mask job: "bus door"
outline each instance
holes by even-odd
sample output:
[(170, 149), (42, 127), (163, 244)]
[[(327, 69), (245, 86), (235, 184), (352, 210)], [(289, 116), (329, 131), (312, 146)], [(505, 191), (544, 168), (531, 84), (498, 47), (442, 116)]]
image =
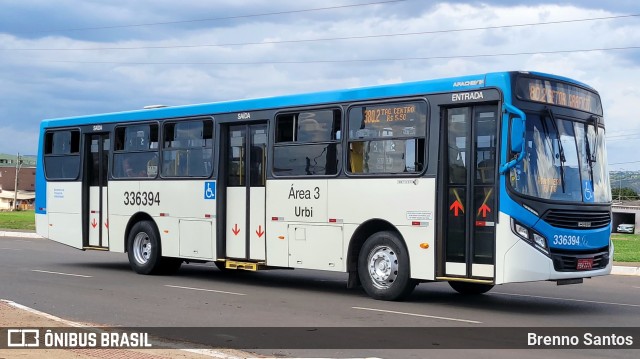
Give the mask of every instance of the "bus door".
[(84, 142), (85, 146), (83, 188), (83, 225), (84, 229), (83, 242), (83, 247), (102, 248), (109, 248), (108, 223), (108, 204), (107, 200), (108, 188), (107, 184), (110, 143), (109, 134), (94, 134), (88, 134)]
[(439, 272), (447, 277), (492, 281), (495, 276), (495, 233), (497, 213), (496, 202), (497, 182), (496, 157), (498, 136), (496, 119), (500, 113), (497, 105), (447, 108), (444, 141), (446, 148), (441, 152), (446, 158), (441, 162), (445, 163), (443, 201), (443, 225), (444, 249), (441, 253), (444, 257), (444, 267)]
[(252, 124), (234, 125), (228, 127), (227, 135), (226, 174), (226, 256), (230, 258), (254, 260), (266, 260), (266, 236), (265, 232), (266, 198), (266, 189), (267, 123), (253, 123)]

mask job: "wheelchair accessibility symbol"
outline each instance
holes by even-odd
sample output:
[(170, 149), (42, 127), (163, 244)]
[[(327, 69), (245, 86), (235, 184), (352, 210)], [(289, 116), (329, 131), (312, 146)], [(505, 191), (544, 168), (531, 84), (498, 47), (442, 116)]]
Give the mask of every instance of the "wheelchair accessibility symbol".
[(585, 180), (583, 182), (583, 196), (584, 202), (594, 202), (593, 184), (591, 181)]
[(215, 200), (216, 198), (216, 182), (205, 182), (204, 195), (204, 199), (209, 200)]

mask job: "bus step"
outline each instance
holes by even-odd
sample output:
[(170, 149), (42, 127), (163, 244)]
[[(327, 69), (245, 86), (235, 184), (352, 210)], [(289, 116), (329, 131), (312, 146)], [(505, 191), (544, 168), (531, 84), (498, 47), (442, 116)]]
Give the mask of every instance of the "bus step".
[(84, 249), (82, 250), (90, 250), (105, 251), (109, 251), (109, 248), (105, 247), (90, 246), (86, 246), (82, 248)]
[(244, 270), (251, 271), (256, 271), (262, 268), (263, 267), (263, 263), (250, 262), (243, 262), (230, 260), (226, 260), (225, 263), (225, 268), (230, 269)]

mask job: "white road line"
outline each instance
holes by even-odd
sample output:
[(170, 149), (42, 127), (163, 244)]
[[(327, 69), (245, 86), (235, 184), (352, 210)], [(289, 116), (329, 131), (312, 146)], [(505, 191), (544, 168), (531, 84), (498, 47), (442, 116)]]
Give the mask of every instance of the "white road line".
[(531, 295), (518, 294), (498, 292), (492, 292), (488, 295), (504, 295), (508, 296), (527, 297), (533, 298), (548, 299), (565, 301), (580, 302), (597, 304), (614, 305), (621, 306), (636, 307), (640, 307), (640, 304), (629, 304), (623, 303), (607, 302), (587, 300), (577, 299), (565, 298), (551, 297)]
[(49, 271), (39, 270), (32, 270), (30, 271), (36, 272), (52, 274), (56, 274), (61, 275), (79, 277), (88, 278), (92, 278), (92, 276), (83, 275), (77, 274), (66, 273)]
[(1, 246), (0, 250), (7, 250), (20, 251), (24, 249), (9, 248), (3, 247), (2, 248)]
[(357, 307), (352, 307), (352, 309), (372, 311), (379, 312), (394, 314), (398, 314), (403, 315), (420, 317), (436, 319), (454, 321), (470, 323), (476, 324), (480, 324), (483, 322), (477, 321), (469, 320), (453, 318), (436, 316), (426, 315), (422, 314), (410, 313), (394, 311), (378, 309), (371, 308)]
[(167, 287), (182, 289), (211, 292), (225, 294), (236, 295), (243, 296), (247, 294), (231, 292), (216, 290), (200, 288), (186, 287), (183, 286), (165, 285)]
[(632, 286), (632, 288), (640, 289), (640, 287), (636, 286)]

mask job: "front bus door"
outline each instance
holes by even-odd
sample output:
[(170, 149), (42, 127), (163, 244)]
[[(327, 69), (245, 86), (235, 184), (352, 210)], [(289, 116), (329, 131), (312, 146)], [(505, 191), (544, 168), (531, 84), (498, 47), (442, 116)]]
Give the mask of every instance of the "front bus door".
[(496, 105), (447, 108), (444, 141), (446, 148), (442, 153), (444, 154), (445, 172), (443, 197), (444, 213), (443, 235), (444, 239), (444, 267), (440, 271), (445, 277), (491, 281), (494, 279), (495, 254), (496, 182), (497, 117), (500, 113)]
[(109, 134), (88, 134), (84, 142), (85, 144), (85, 157), (83, 183), (83, 225), (84, 229), (83, 234), (83, 246), (91, 248), (102, 248), (107, 249), (109, 246), (108, 228), (107, 177), (110, 143)]
[(226, 175), (226, 234), (225, 238), (226, 256), (230, 258), (260, 261), (266, 259), (266, 240), (265, 227), (266, 205), (266, 186), (267, 123), (252, 124), (228, 126), (227, 136)]

